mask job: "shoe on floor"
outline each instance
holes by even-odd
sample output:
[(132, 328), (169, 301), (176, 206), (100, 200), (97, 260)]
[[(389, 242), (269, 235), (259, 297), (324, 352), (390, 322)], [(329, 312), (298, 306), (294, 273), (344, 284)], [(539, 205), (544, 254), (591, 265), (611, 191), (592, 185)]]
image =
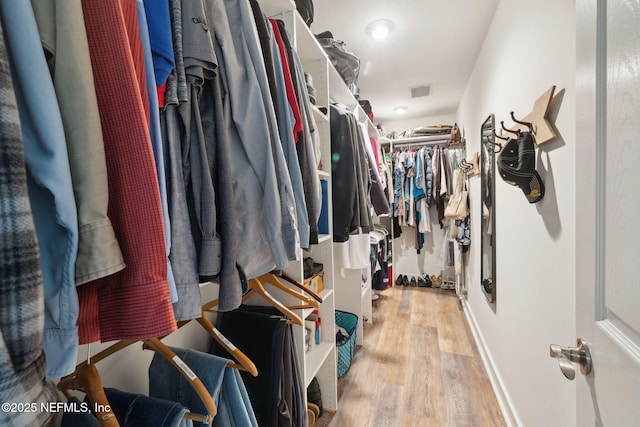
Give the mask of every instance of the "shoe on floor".
[(428, 287), (432, 287), (432, 283), (431, 279), (428, 274), (425, 274), (424, 276), (424, 280), (426, 285), (424, 286)]
[(309, 427), (313, 427), (315, 425), (317, 417), (315, 413), (310, 409), (307, 409), (308, 421), (308, 425)]
[(418, 277), (417, 280), (417, 286), (420, 287), (427, 287), (426, 281), (421, 277)]
[(410, 280), (410, 286), (413, 287), (417, 287), (417, 282), (415, 276), (412, 276)]
[(403, 286), (409, 286), (409, 280), (407, 275), (403, 275)]
[(433, 275), (431, 277), (432, 286), (436, 288), (440, 288), (442, 283), (442, 277), (441, 275), (437, 276)]

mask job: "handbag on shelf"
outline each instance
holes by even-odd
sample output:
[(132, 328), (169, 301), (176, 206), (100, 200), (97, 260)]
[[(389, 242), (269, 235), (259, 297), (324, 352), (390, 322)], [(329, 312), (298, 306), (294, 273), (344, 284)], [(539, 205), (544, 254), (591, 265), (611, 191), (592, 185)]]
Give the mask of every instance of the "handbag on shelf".
[(467, 198), (468, 192), (464, 187), (465, 174), (461, 172), (458, 175), (456, 188), (456, 192), (450, 197), (444, 213), (445, 218), (448, 218), (458, 220), (462, 220), (466, 218), (468, 214)]
[(330, 31), (326, 31), (315, 36), (321, 46), (329, 58), (329, 59), (353, 95), (358, 99), (359, 95), (358, 82), (360, 67), (360, 61), (358, 57), (346, 49), (346, 45), (343, 41), (334, 39), (333, 35)]
[(465, 141), (462, 137), (460, 129), (456, 122), (450, 132), (450, 138), (449, 143), (451, 148), (456, 148), (462, 146), (464, 146)]
[(295, 0), (297, 10), (304, 21), (309, 27), (313, 21), (314, 17), (314, 9), (313, 0)]

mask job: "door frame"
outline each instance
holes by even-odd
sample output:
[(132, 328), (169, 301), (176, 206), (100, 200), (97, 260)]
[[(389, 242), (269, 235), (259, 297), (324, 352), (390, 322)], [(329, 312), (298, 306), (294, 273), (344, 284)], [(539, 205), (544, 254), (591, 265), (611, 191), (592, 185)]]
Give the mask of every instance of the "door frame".
[[(604, 313), (595, 313), (598, 307), (603, 306), (604, 292), (604, 272), (598, 263), (599, 255), (597, 251), (603, 248), (604, 229), (598, 209), (598, 197), (604, 193), (603, 173), (605, 169), (603, 150), (606, 137), (606, 0), (576, 0), (576, 337), (593, 336), (593, 330), (594, 318), (602, 319)], [(579, 376), (576, 386), (576, 415), (577, 425), (592, 425), (594, 419), (599, 418), (592, 400), (589, 386), (593, 384), (593, 377)], [(591, 307), (593, 310), (585, 310), (581, 307)], [(590, 187), (593, 191), (585, 191)]]
[[(640, 412), (635, 408), (620, 415), (616, 404), (637, 395), (639, 388), (637, 379), (640, 374), (640, 352), (637, 345), (627, 335), (626, 326), (608, 315), (606, 306), (605, 267), (606, 220), (605, 203), (607, 192), (607, 168), (608, 120), (607, 103), (609, 78), (615, 79), (615, 75), (607, 76), (610, 71), (607, 38), (608, 26), (615, 25), (608, 16), (607, 0), (576, 0), (576, 336), (592, 340), (591, 353), (595, 373), (587, 377), (580, 377), (576, 385), (576, 411), (577, 425), (602, 425), (600, 410), (606, 419), (615, 413), (635, 422)], [(603, 387), (607, 390), (622, 383), (622, 399), (601, 392)]]

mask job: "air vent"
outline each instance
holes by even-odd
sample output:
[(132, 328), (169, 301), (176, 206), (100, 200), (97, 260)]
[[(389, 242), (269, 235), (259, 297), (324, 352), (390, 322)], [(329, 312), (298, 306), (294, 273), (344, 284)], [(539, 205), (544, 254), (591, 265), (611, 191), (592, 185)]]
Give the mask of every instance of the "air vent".
[(431, 94), (432, 90), (432, 84), (427, 84), (429, 85), (424, 85), (413, 87), (410, 88), (411, 92), (411, 98), (416, 98), (429, 96)]

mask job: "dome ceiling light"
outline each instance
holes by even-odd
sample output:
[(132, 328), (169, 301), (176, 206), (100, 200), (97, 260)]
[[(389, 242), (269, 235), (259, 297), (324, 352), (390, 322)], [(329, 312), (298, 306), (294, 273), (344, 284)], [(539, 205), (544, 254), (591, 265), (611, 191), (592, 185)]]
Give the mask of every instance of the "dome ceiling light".
[(399, 106), (394, 109), (394, 111), (397, 115), (401, 115), (405, 113), (408, 109), (408, 107), (406, 106)]
[(366, 27), (366, 33), (372, 37), (377, 40), (381, 40), (387, 37), (389, 33), (393, 31), (394, 27), (394, 23), (388, 19), (379, 19), (369, 23)]

